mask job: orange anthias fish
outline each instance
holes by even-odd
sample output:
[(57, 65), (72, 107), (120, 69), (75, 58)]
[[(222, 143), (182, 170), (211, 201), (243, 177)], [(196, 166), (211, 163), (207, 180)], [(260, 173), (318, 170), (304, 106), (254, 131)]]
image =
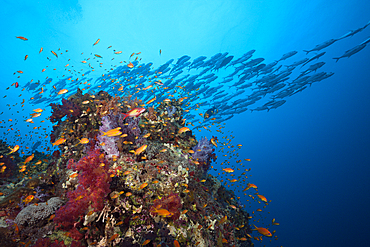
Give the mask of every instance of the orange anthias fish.
[(110, 242), (119, 236), (119, 234), (115, 234), (109, 238), (108, 241), (109, 242)]
[(234, 170), (230, 168), (223, 168), (225, 169), (221, 169), (228, 173), (230, 173), (234, 172)]
[(267, 203), (267, 200), (265, 196), (261, 195), (257, 195), (262, 201)]
[(93, 45), (94, 46), (98, 44), (100, 40), (99, 38)]
[(156, 100), (156, 97), (153, 98), (146, 103), (147, 106), (149, 104)]
[(59, 139), (51, 145), (54, 145), (52, 146), (59, 145), (65, 142), (67, 140), (65, 138), (61, 138)]
[(34, 154), (30, 155), (32, 156), (27, 157), (25, 161), (24, 160), (24, 164), (28, 163), (29, 162), (34, 158)]
[(144, 151), (146, 150), (147, 146), (147, 144), (146, 144), (144, 145), (143, 145), (136, 150), (135, 150), (134, 154), (137, 155), (138, 155)]
[(58, 58), (58, 55), (53, 51), (50, 52)]
[(123, 133), (120, 131), (121, 127), (117, 127), (117, 128), (109, 130), (110, 131), (105, 132), (104, 131), (102, 136), (107, 136), (111, 137), (113, 136), (117, 136)]
[(102, 58), (102, 56), (97, 54), (94, 54), (95, 57)]
[(152, 211), (155, 213), (156, 213), (161, 216), (166, 217), (171, 217), (173, 214), (167, 210), (162, 208), (156, 208)]
[(81, 144), (85, 144), (89, 143), (89, 139), (85, 138), (82, 138), (80, 141)]
[(26, 60), (28, 58), (28, 54), (27, 56), (26, 54), (24, 60)]
[(26, 197), (23, 201), (26, 205), (27, 204), (33, 200), (34, 196), (35, 195), (30, 195)]
[(174, 240), (174, 246), (176, 247), (180, 247), (180, 245), (178, 241), (176, 240)]
[(191, 130), (187, 127), (183, 127), (179, 129), (178, 133), (180, 134)]
[(43, 47), (41, 47), (39, 53), (41, 53), (43, 51)]
[(143, 138), (148, 138), (151, 134), (152, 133), (148, 133), (144, 135)]
[(134, 66), (131, 62), (128, 64), (126, 65), (130, 68), (133, 68)]
[(37, 113), (41, 113), (43, 110), (41, 108), (38, 108), (33, 110), (34, 111)]
[(139, 190), (141, 190), (147, 186), (149, 184), (147, 183), (143, 183), (139, 188)]
[(125, 116), (124, 117), (122, 121), (126, 118), (129, 117), (136, 117), (140, 116), (143, 112), (145, 112), (146, 109), (144, 108), (135, 108), (126, 113), (121, 113)]
[(149, 239), (147, 240), (145, 240), (142, 245), (143, 246), (148, 244), (151, 240)]
[(256, 227), (254, 224), (255, 229), (253, 229), (251, 230), (256, 230), (261, 234), (267, 237), (272, 237), (272, 235), (270, 231), (268, 229), (260, 227)]
[(250, 188), (252, 188), (257, 189), (258, 187), (254, 184), (249, 183), (248, 186)]
[(12, 148), (9, 154), (8, 152), (8, 155), (15, 152), (19, 150), (20, 146), (19, 148), (19, 145), (15, 145), (13, 148), (13, 150)]
[(226, 222), (227, 220), (227, 216), (226, 215), (219, 221), (218, 225), (220, 225)]
[(59, 91), (58, 94), (59, 95), (67, 93), (69, 91), (67, 89), (63, 89)]
[(217, 147), (217, 143), (215, 142), (214, 138), (211, 138), (211, 143), (216, 147)]
[(28, 40), (28, 39), (22, 36), (16, 36), (16, 38), (26, 41)]

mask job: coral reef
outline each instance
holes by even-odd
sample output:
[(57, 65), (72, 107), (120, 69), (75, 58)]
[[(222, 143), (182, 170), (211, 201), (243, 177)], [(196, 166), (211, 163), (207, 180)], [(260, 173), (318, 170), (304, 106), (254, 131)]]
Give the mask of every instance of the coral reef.
[[(6, 190), (0, 201), (0, 222), (6, 225), (3, 243), (9, 243), (8, 239), (34, 246), (174, 246), (175, 243), (184, 246), (251, 246), (251, 241), (248, 235), (251, 231), (248, 225), (248, 215), (238, 203), (233, 192), (226, 190), (218, 179), (206, 173), (215, 159), (214, 146), (215, 136), (210, 140), (203, 138), (198, 141), (190, 129), (184, 130), (185, 124), (183, 104), (185, 99), (166, 99), (151, 107), (147, 107), (137, 98), (130, 95), (123, 97), (113, 97), (104, 91), (83, 94), (79, 89), (76, 94), (62, 100), (62, 105), (51, 104), (53, 111), (50, 120), (55, 124), (49, 138), (53, 144), (60, 139), (66, 140), (55, 147), (58, 149), (48, 156), (30, 162), (42, 159), (40, 166), (44, 169), (29, 168), (33, 179), (24, 177)], [(144, 113), (136, 114), (135, 108), (146, 107)], [(116, 133), (105, 134), (114, 128), (120, 128)], [(25, 198), (31, 198), (32, 203), (24, 204)], [(124, 117), (130, 110), (134, 113), (128, 117)], [(7, 144), (2, 148), (8, 151)]]

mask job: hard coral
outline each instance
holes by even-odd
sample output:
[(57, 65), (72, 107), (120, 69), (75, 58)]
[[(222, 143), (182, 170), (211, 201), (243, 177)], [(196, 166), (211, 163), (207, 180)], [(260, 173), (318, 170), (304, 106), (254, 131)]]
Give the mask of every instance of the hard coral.
[[(70, 162), (68, 166), (74, 169), (74, 171), (79, 171), (79, 184), (76, 190), (66, 193), (69, 200), (66, 205), (62, 206), (56, 213), (54, 220), (58, 224), (68, 228), (72, 226), (76, 219), (84, 214), (88, 208), (89, 205), (91, 204), (95, 211), (99, 211), (103, 209), (104, 205), (104, 198), (110, 193), (109, 184), (111, 180), (109, 172), (108, 173), (109, 166), (98, 150), (95, 150), (88, 152), (87, 156), (80, 159), (78, 163)], [(104, 162), (104, 166), (100, 165)]]
[(40, 221), (45, 219), (54, 213), (56, 209), (57, 209), (63, 204), (63, 200), (57, 197), (53, 197), (46, 202), (48, 203), (43, 203), (33, 204), (26, 207), (19, 213), (15, 219), (15, 223), (19, 225), (32, 225)]

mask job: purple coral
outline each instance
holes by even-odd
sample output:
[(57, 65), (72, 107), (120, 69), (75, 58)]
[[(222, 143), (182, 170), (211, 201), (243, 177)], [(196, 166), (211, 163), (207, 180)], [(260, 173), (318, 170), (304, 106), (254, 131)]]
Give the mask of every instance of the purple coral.
[(173, 106), (169, 107), (167, 107), (168, 116), (171, 117), (172, 117), (172, 115), (176, 112), (176, 108)]
[[(140, 117), (135, 117), (137, 118), (126, 118), (126, 124), (127, 125), (122, 125), (122, 133), (127, 134), (126, 140), (131, 141), (137, 143), (137, 141), (136, 137), (139, 137), (141, 133), (141, 130), (139, 126), (139, 123), (141, 119)], [(120, 122), (123, 124), (124, 124), (121, 119), (123, 118), (121, 116), (119, 122)]]
[(36, 194), (34, 196), (35, 198), (41, 200), (39, 201), (44, 201), (44, 198), (42, 197), (46, 197), (49, 195), (47, 194), (42, 193), (42, 191), (40, 187), (39, 187), (35, 188), (35, 190)]
[[(101, 133), (97, 138), (99, 140), (99, 144), (101, 143), (105, 143), (105, 145), (101, 146), (99, 146), (102, 150), (106, 152), (108, 158), (112, 158), (114, 156), (119, 156), (119, 152), (117, 147), (116, 142), (118, 139), (118, 137), (113, 137), (105, 136)], [(117, 124), (113, 115), (108, 115), (103, 117), (101, 122), (102, 124), (99, 129), (102, 132), (107, 132), (108, 131), (117, 127)]]
[(213, 151), (212, 143), (205, 137), (201, 138), (198, 143), (193, 149), (194, 153), (193, 152), (192, 158), (202, 162), (207, 162), (208, 159)]

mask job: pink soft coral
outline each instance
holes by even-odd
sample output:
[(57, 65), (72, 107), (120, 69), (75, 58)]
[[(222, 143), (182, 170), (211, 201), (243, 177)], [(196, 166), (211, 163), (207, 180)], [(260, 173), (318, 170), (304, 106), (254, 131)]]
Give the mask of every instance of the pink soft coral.
[(105, 160), (103, 155), (97, 150), (89, 151), (88, 155), (80, 159), (78, 163), (69, 162), (68, 167), (73, 169), (75, 171), (79, 171), (79, 184), (76, 190), (68, 192), (67, 196), (69, 200), (66, 205), (62, 206), (56, 213), (54, 220), (59, 226), (63, 226), (66, 228), (70, 228), (74, 223), (78, 217), (83, 216), (86, 212), (90, 203), (94, 210), (95, 211), (99, 211), (103, 209), (104, 205), (104, 198), (110, 193), (109, 184), (111, 180), (109, 170), (109, 166)]

